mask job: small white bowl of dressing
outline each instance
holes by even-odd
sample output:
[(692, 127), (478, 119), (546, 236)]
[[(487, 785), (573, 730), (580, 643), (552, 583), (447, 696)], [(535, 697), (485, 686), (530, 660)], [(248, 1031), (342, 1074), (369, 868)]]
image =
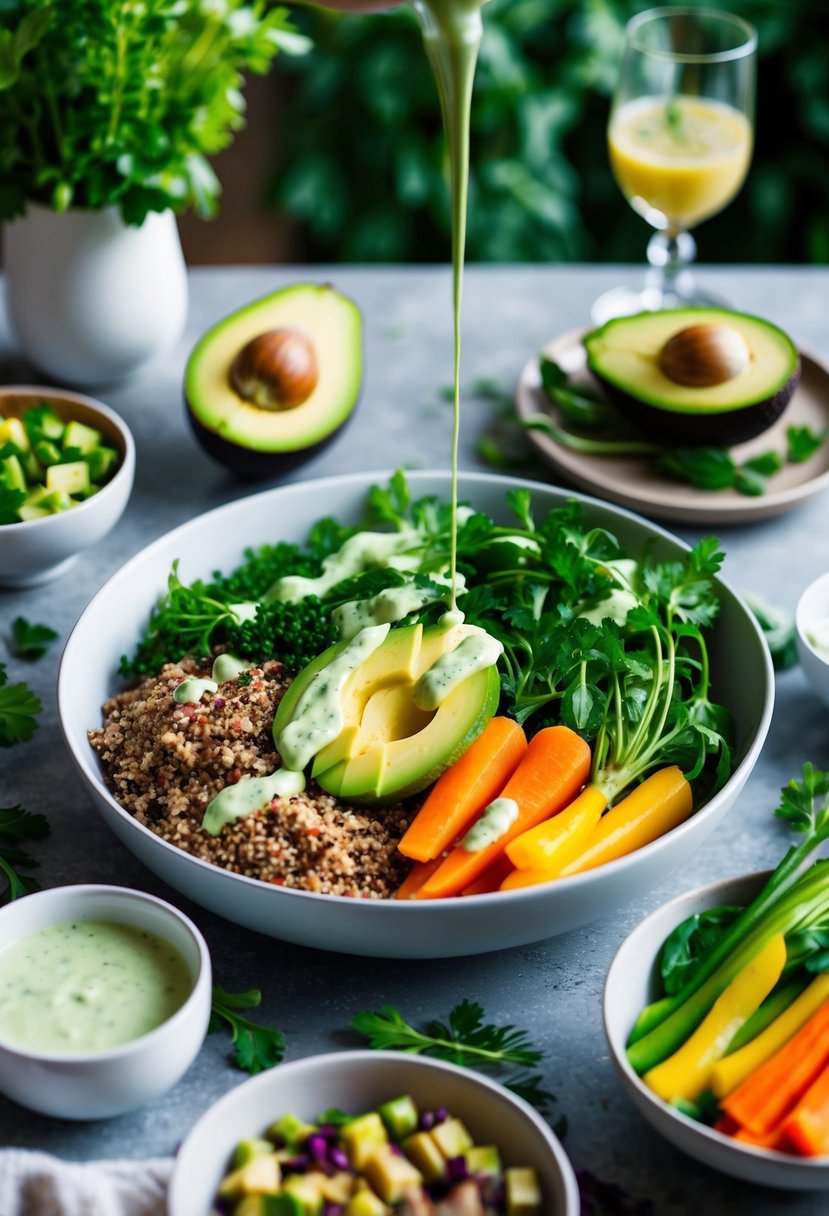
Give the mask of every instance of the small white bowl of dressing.
[(811, 583), (802, 594), (797, 605), (795, 616), (798, 654), (805, 674), (813, 690), (825, 703), (829, 704), (829, 571)]
[(116, 886), (76, 885), (42, 891), (9, 904), (0, 911), (0, 1093), (40, 1113), (67, 1119), (97, 1119), (121, 1114), (155, 1098), (175, 1084), (196, 1057), (207, 1031), (211, 1002), (211, 967), (207, 946), (196, 925), (170, 904), (141, 892)]

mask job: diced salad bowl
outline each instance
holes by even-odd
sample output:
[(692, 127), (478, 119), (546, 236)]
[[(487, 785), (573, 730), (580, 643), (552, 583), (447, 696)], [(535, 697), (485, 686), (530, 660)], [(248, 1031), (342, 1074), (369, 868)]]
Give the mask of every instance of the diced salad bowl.
[[(324, 513), (353, 524), (361, 519), (369, 488), (389, 475), (380, 472), (348, 475), (284, 486), (211, 511), (156, 541), (131, 560), (103, 586), (82, 614), (66, 646), (59, 676), (59, 713), (68, 749), (94, 804), (120, 840), (159, 877), (193, 900), (243, 926), (296, 943), (345, 953), (398, 958), (458, 957), (526, 944), (584, 925), (629, 902), (680, 864), (706, 839), (733, 804), (757, 759), (769, 726), (774, 696), (773, 674), (766, 644), (752, 614), (724, 580), (717, 583), (722, 608), (710, 638), (714, 694), (730, 708), (736, 723), (735, 768), (727, 783), (686, 821), (650, 845), (598, 869), (527, 889), (453, 899), (407, 901), (354, 899), (282, 888), (223, 870), (174, 847), (137, 822), (111, 795), (87, 738), (87, 730), (100, 724), (102, 703), (118, 689), (118, 657), (132, 650), (177, 558), (184, 581), (239, 565), (244, 548), (278, 540), (303, 541), (311, 524)], [(583, 504), (588, 523), (609, 529), (636, 554), (646, 549), (661, 558), (680, 555), (687, 547), (666, 531), (622, 509), (551, 486), (497, 475), (461, 474), (460, 498), (506, 523), (505, 493), (519, 485), (530, 489), (536, 511), (542, 512), (574, 498)], [(415, 472), (408, 475), (413, 496), (433, 494), (449, 499), (449, 473)]]

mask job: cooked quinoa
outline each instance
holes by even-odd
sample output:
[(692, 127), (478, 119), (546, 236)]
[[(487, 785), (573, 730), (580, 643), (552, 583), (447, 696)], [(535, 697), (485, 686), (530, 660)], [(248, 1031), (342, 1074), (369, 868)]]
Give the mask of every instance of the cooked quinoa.
[(283, 664), (271, 660), (203, 695), (199, 704), (176, 704), (172, 692), (187, 675), (210, 676), (210, 666), (188, 658), (105, 702), (103, 728), (89, 731), (89, 740), (101, 759), (108, 784), (119, 804), (158, 836), (197, 857), (231, 871), (278, 885), (328, 894), (387, 899), (400, 884), (410, 866), (395, 848), (414, 815), (414, 808), (397, 805), (370, 813), (326, 794), (312, 781), (304, 794), (274, 799), (269, 806), (225, 826), (217, 838), (200, 828), (206, 806), (221, 789), (244, 778), (270, 775), (280, 766), (271, 731), (275, 711), (291, 680)]

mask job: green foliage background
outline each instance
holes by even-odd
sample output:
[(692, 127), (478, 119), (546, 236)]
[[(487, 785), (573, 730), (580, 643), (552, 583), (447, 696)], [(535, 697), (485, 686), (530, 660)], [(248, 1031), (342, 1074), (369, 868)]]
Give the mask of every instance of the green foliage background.
[[(643, 260), (648, 230), (621, 199), (606, 162), (605, 127), (627, 18), (651, 4), (629, 0), (489, 0), (474, 104), (469, 256), (482, 261)], [(309, 260), (386, 261), (445, 261), (449, 227), (438, 104), (414, 19), (405, 9), (373, 17), (342, 16), (310, 9), (294, 11), (298, 21), (313, 37), (317, 47), (307, 58), (284, 65), (293, 75), (291, 95), (270, 204), (302, 222)], [(760, 45), (756, 151), (748, 182), (736, 201), (701, 230), (702, 259), (736, 262), (828, 262), (829, 254), (829, 10), (825, 0), (731, 0), (729, 7), (758, 26)]]

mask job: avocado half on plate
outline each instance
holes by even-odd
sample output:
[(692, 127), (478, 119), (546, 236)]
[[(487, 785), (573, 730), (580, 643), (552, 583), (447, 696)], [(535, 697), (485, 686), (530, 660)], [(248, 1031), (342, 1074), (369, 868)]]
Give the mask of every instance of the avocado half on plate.
[(290, 469), (310, 457), (332, 439), (349, 418), (357, 402), (362, 378), (362, 318), (356, 304), (327, 285), (300, 284), (282, 289), (233, 312), (206, 332), (192, 351), (185, 370), (184, 393), (188, 416), (195, 434), (209, 454), (241, 477), (265, 478)]
[(634, 424), (660, 440), (684, 444), (728, 445), (743, 442), (763, 432), (781, 415), (796, 388), (800, 373), (800, 359), (794, 343), (781, 329), (759, 317), (718, 308), (687, 308), (657, 312), (647, 312), (615, 319), (584, 336), (588, 368), (603, 387), (610, 401)]

